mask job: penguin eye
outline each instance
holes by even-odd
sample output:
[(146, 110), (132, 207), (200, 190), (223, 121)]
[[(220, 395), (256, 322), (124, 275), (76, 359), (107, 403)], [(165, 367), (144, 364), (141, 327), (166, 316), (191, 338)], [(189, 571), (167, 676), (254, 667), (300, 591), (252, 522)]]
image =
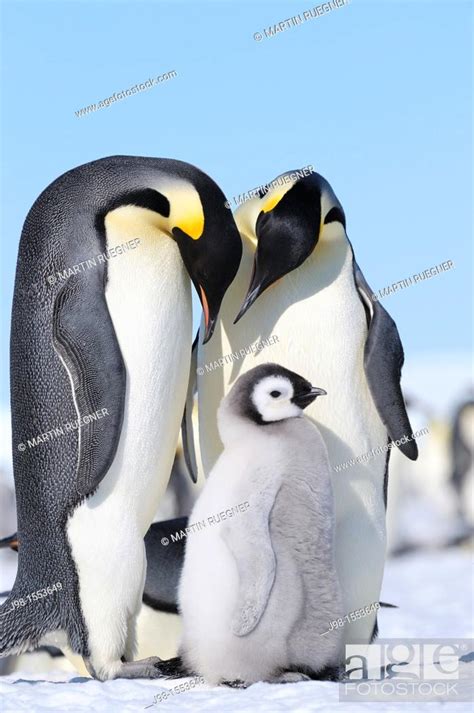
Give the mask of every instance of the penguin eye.
[(270, 395), (274, 398), (276, 398), (280, 396), (281, 394), (281, 392), (277, 390), (274, 390), (270, 392)]

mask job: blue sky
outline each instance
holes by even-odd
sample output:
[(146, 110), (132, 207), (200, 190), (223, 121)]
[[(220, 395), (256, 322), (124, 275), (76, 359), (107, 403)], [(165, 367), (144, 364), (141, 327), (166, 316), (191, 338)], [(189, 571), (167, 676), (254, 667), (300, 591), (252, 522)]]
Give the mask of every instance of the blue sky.
[[(311, 164), (331, 182), (346, 211), (349, 236), (369, 284), (377, 289), (450, 259), (456, 268), (387, 298), (384, 303), (399, 325), (407, 356), (423, 352), (466, 352), (471, 340), (470, 283), (472, 277), (471, 186), (471, 11), (470, 2), (366, 2), (359, 0), (256, 43), (253, 34), (313, 7), (312, 2), (206, 2), (191, 0), (184, 2), (3, 2), (2, 151), (2, 266), (0, 406), (8, 404), (8, 356), (9, 324), (17, 248), (23, 221), (36, 196), (57, 176), (76, 165), (115, 153), (178, 158), (197, 165), (213, 177), (229, 197), (266, 182), (283, 171)], [(177, 78), (78, 119), (75, 111), (169, 70), (177, 70)]]

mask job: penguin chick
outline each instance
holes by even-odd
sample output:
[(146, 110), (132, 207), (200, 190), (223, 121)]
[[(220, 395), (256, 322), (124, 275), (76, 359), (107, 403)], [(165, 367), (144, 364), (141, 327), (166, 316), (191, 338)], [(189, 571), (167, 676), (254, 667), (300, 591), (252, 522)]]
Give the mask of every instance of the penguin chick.
[(240, 377), (218, 409), (219, 430), (224, 449), (212, 470), (189, 520), (196, 525), (187, 537), (185, 560), (179, 588), (179, 607), (184, 622), (180, 654), (185, 666), (204, 677), (211, 684), (238, 682), (244, 685), (259, 681), (284, 682), (323, 677), (341, 662), (342, 643), (341, 630), (329, 630), (331, 621), (342, 616), (341, 596), (335, 566), (334, 539), (334, 511), (327, 451), (318, 429), (303, 413), (303, 409), (325, 392), (295, 373), (279, 365), (269, 363), (258, 366)]

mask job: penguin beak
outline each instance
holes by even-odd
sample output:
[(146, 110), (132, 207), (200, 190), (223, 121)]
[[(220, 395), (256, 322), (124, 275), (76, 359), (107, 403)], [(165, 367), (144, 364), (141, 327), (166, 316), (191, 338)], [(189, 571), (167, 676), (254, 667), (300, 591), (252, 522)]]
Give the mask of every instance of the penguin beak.
[(311, 387), (312, 390), (301, 393), (294, 395), (292, 400), (299, 408), (304, 409), (315, 400), (318, 396), (323, 395), (327, 395), (327, 393), (324, 389), (316, 387)]
[(203, 311), (205, 331), (203, 340), (203, 344), (206, 344), (212, 337), (217, 319), (220, 306), (220, 304), (218, 308), (214, 315), (211, 317), (209, 305), (206, 295), (205, 291), (201, 285), (199, 285), (199, 293), (202, 307)]
[(263, 275), (260, 275), (256, 267), (256, 260), (254, 261), (253, 273), (246, 297), (234, 321), (235, 325), (244, 315), (271, 282), (266, 281)]
[(207, 343), (211, 338), (213, 334), (216, 320), (210, 320), (205, 326), (205, 332), (203, 340), (203, 345)]
[(18, 536), (16, 532), (15, 534), (0, 540), (0, 548), (8, 547), (13, 550), (18, 552), (19, 542)]
[(273, 209), (266, 212), (264, 208), (258, 216), (255, 227), (257, 245), (251, 282), (246, 296), (234, 323), (239, 321), (262, 293), (279, 279), (298, 267), (303, 263), (315, 248), (319, 238), (321, 215), (321, 193), (318, 181), (313, 174), (299, 181), (286, 193)]
[(193, 239), (177, 226), (172, 231), (177, 243), (185, 266), (198, 294), (202, 307), (204, 319), (204, 332), (203, 345), (211, 339), (217, 322), (222, 301), (239, 268), (242, 252), (241, 238), (231, 212), (225, 206), (225, 197), (222, 192), (222, 201), (219, 195), (211, 206), (204, 206), (204, 231), (198, 239)]

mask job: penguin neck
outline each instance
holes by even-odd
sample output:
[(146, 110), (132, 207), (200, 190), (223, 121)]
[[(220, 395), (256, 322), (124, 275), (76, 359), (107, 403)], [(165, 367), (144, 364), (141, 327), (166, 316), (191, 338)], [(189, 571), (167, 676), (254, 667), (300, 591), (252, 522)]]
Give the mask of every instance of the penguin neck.
[(257, 239), (255, 235), (251, 233), (244, 232), (240, 232), (243, 247), (243, 251), (247, 254), (255, 255), (257, 247)]
[(249, 249), (253, 244), (253, 252), (255, 252), (257, 245), (257, 239), (255, 233), (255, 229), (258, 216), (261, 211), (261, 201), (258, 197), (248, 201), (247, 201), (236, 210), (234, 214), (234, 219), (244, 243), (247, 243)]
[(315, 248), (303, 265), (319, 278), (324, 279), (329, 274), (334, 280), (347, 264), (348, 260), (352, 264), (353, 255), (351, 246), (348, 240), (344, 230), (338, 222), (325, 226), (321, 232), (320, 238)]
[(105, 222), (107, 247), (114, 247), (130, 237), (134, 238), (138, 236), (152, 239), (158, 236), (173, 239), (169, 229), (168, 220), (158, 213), (148, 209), (131, 205), (125, 205), (117, 208), (107, 214)]
[(224, 446), (227, 447), (235, 443), (241, 443), (245, 442), (254, 435), (256, 435), (256, 430), (260, 428), (254, 423), (248, 419), (243, 417), (235, 412), (226, 401), (223, 401), (218, 410), (218, 427), (219, 435)]
[(293, 295), (294, 300), (298, 301), (305, 297), (317, 297), (325, 290), (329, 288), (333, 292), (339, 292), (347, 282), (353, 282), (353, 255), (351, 246), (343, 229), (338, 223), (330, 226), (325, 226), (319, 240), (311, 254), (299, 267), (285, 275), (281, 281), (274, 283), (277, 287), (280, 283), (285, 292)]

